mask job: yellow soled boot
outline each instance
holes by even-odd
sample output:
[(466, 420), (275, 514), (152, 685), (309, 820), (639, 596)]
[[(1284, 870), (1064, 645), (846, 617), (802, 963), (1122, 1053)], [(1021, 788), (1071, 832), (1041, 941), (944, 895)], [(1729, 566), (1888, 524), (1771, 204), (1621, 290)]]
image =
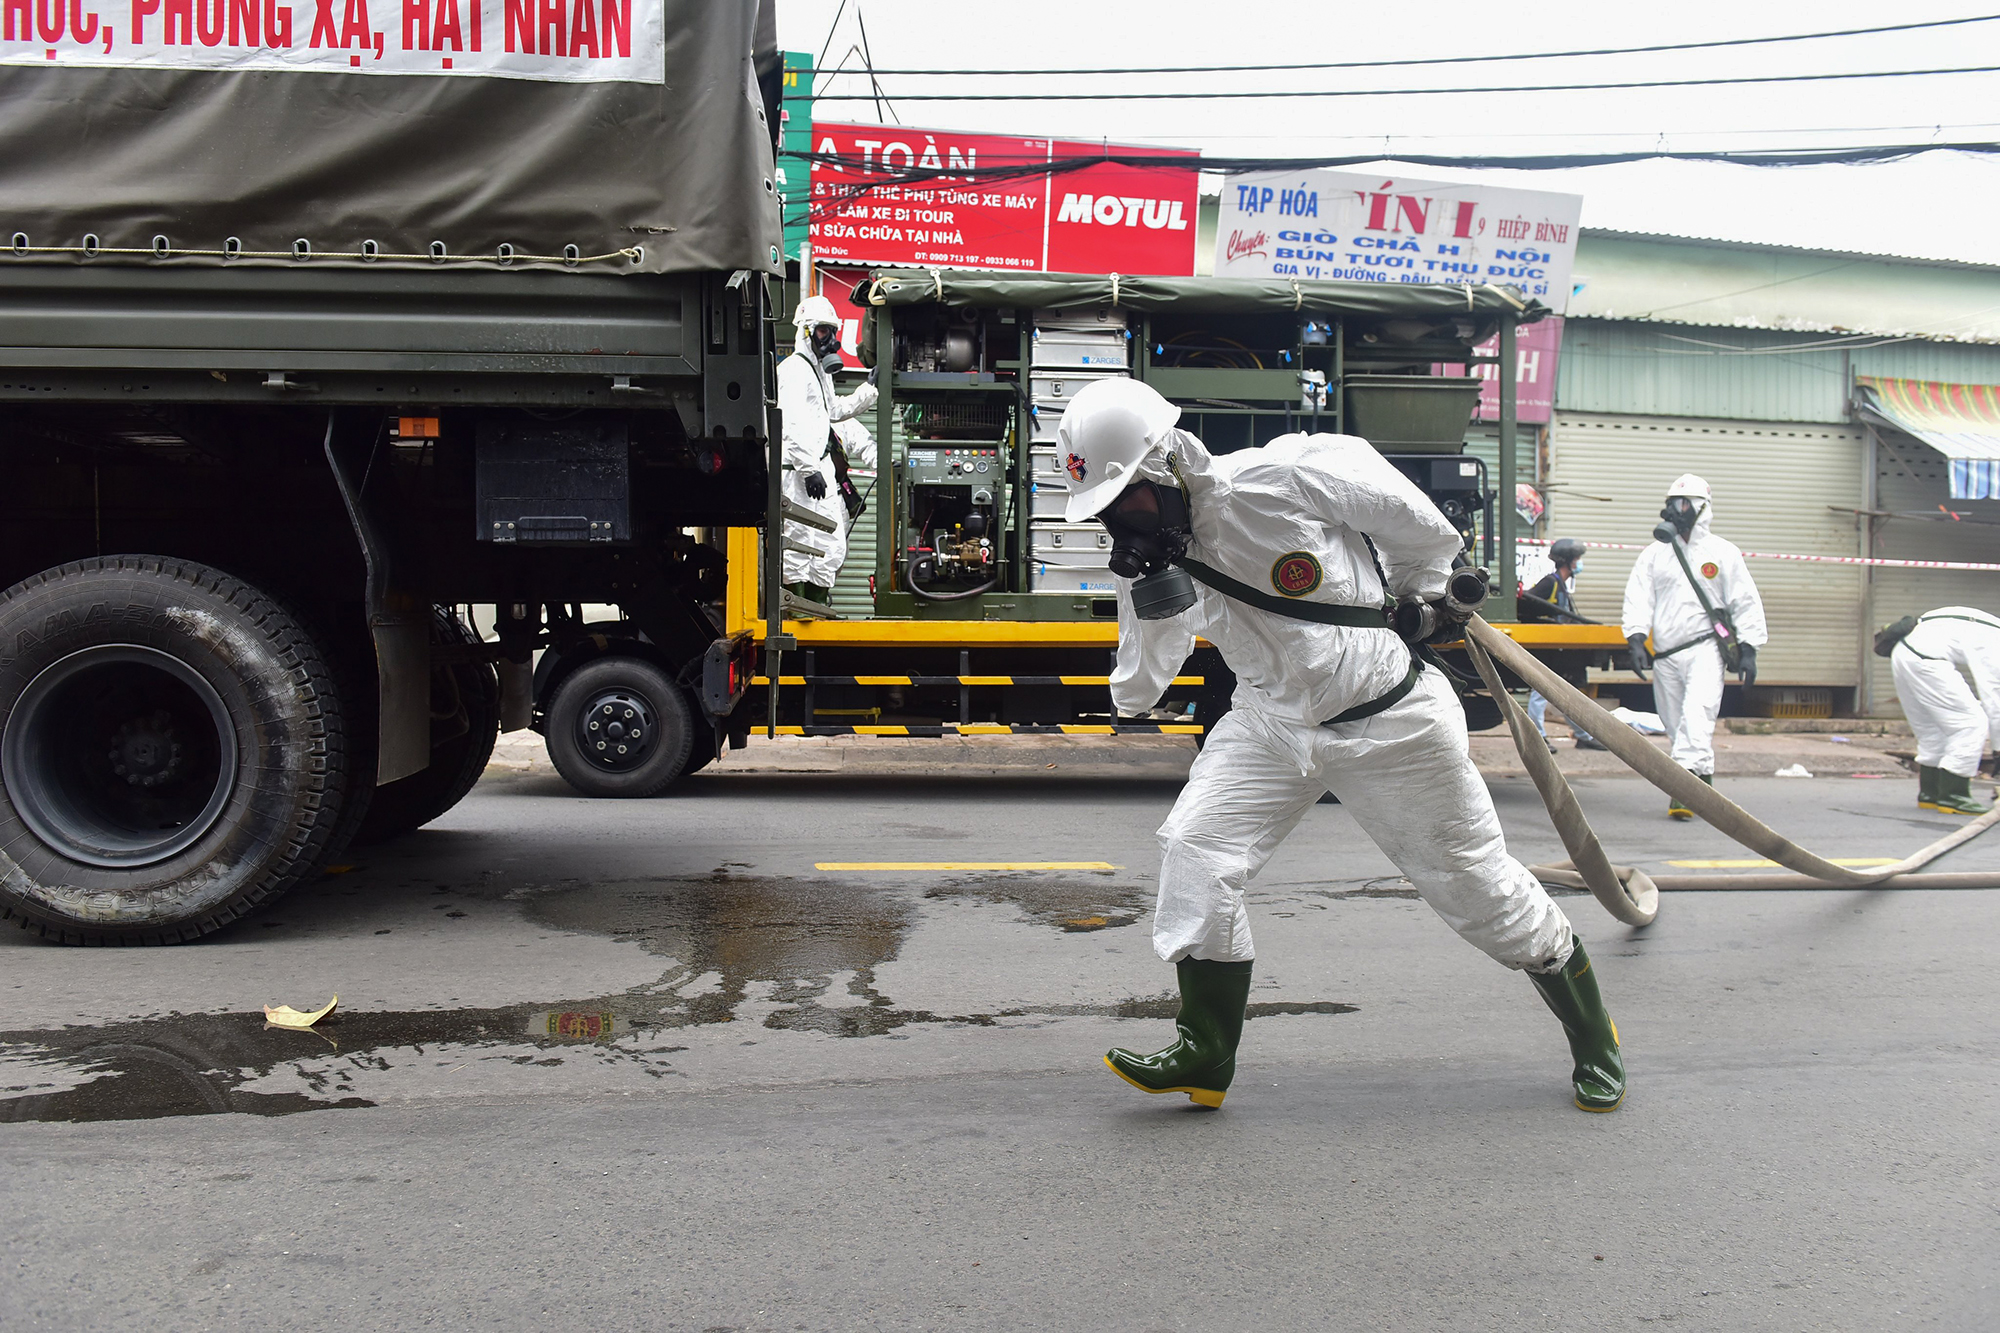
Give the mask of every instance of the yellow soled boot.
[(1127, 1082), (1149, 1093), (1183, 1092), (1195, 1103), (1212, 1109), (1219, 1107), (1233, 1078), (1235, 1053), (1241, 1037), (1253, 963), (1188, 959), (1176, 964), (1182, 1001), (1176, 1021), (1178, 1039), (1160, 1051), (1144, 1055), (1116, 1048), (1106, 1054), (1105, 1064)]
[(1970, 778), (1941, 769), (1933, 770), (1935, 776), (1933, 793), (1929, 802), (1920, 798), (1920, 807), (1945, 813), (1974, 816), (1986, 815), (1992, 808), (1978, 800), (1972, 795)]
[(1572, 1078), (1574, 1105), (1583, 1110), (1602, 1113), (1616, 1110), (1626, 1095), (1626, 1079), (1617, 1029), (1604, 1006), (1587, 953), (1579, 939), (1564, 966), (1552, 973), (1528, 973), (1529, 977), (1564, 1028), (1573, 1056)]
[[(1670, 796), (1668, 813), (1670, 817), (1679, 820), (1691, 820), (1694, 816), (1693, 810), (1685, 805), (1679, 798)], [(1704, 784), (1714, 787), (1713, 776), (1705, 774), (1695, 774)]]

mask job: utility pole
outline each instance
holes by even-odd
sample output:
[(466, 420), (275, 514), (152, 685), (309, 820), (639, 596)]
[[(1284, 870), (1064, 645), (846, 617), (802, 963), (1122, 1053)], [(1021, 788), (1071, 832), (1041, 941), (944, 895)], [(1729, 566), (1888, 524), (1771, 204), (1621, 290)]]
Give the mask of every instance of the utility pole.
[(1498, 472), (1498, 565), (1496, 582), (1500, 600), (1489, 620), (1513, 621), (1518, 618), (1516, 549), (1518, 518), (1515, 505), (1517, 454), (1516, 320), (1511, 312), (1502, 317), (1498, 346), (1499, 371)]

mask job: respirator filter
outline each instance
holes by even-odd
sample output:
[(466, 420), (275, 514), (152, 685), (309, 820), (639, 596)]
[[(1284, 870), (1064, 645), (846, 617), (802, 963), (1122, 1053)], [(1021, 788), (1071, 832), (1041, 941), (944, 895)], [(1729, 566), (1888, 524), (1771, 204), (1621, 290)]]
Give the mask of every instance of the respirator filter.
[(1112, 573), (1135, 581), (1132, 590), (1135, 613), (1143, 620), (1167, 619), (1190, 608), (1197, 598), (1192, 577), (1174, 563), (1185, 551), (1191, 533), (1187, 499), (1178, 487), (1143, 479), (1127, 487), (1101, 515), (1113, 542), (1108, 564)]

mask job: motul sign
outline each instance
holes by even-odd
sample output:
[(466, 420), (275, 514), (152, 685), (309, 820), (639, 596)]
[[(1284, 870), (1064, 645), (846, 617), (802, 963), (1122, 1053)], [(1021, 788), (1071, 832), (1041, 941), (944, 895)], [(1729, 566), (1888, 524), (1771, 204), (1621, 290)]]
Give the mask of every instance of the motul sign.
[[(1174, 275), (1193, 274), (1197, 175), (1190, 165), (1199, 155), (1181, 150), (1113, 146), (1109, 151), (1160, 157), (1161, 168), (1102, 164), (985, 182), (982, 170), (1105, 155), (1105, 144), (816, 122), (811, 133), (816, 152), (849, 158), (855, 166), (813, 163), (810, 237), (815, 260), (832, 264), (901, 265)], [(938, 178), (905, 184), (870, 184), (885, 172), (912, 167), (941, 169)]]
[(1059, 207), (1057, 222), (1132, 227), (1142, 224), (1149, 229), (1185, 230), (1187, 226), (1182, 200), (1152, 199), (1106, 195), (1093, 197), (1087, 194), (1065, 194)]

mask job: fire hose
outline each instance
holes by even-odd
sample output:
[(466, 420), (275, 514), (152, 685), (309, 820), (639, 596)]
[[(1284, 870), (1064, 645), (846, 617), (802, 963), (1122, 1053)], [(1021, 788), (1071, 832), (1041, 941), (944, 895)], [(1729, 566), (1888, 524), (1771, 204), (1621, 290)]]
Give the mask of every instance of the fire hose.
[[(1920, 874), (1914, 872), (2000, 823), (2000, 807), (1892, 865), (1860, 871), (1834, 864), (1787, 839), (1686, 770), (1476, 614), (1467, 623), (1466, 649), (1508, 723), (1515, 746), (1571, 859), (1563, 865), (1528, 867), (1541, 882), (1559, 887), (1588, 889), (1616, 919), (1637, 927), (1653, 922), (1661, 891), (1769, 890), (1863, 888), (1955, 889), (2000, 888), (2000, 871)], [(1573, 792), (1526, 713), (1504, 686), (1496, 662), (1546, 697), (1633, 770), (1728, 837), (1795, 874), (1771, 874), (1650, 876), (1635, 867), (1613, 865), (1587, 821)]]

